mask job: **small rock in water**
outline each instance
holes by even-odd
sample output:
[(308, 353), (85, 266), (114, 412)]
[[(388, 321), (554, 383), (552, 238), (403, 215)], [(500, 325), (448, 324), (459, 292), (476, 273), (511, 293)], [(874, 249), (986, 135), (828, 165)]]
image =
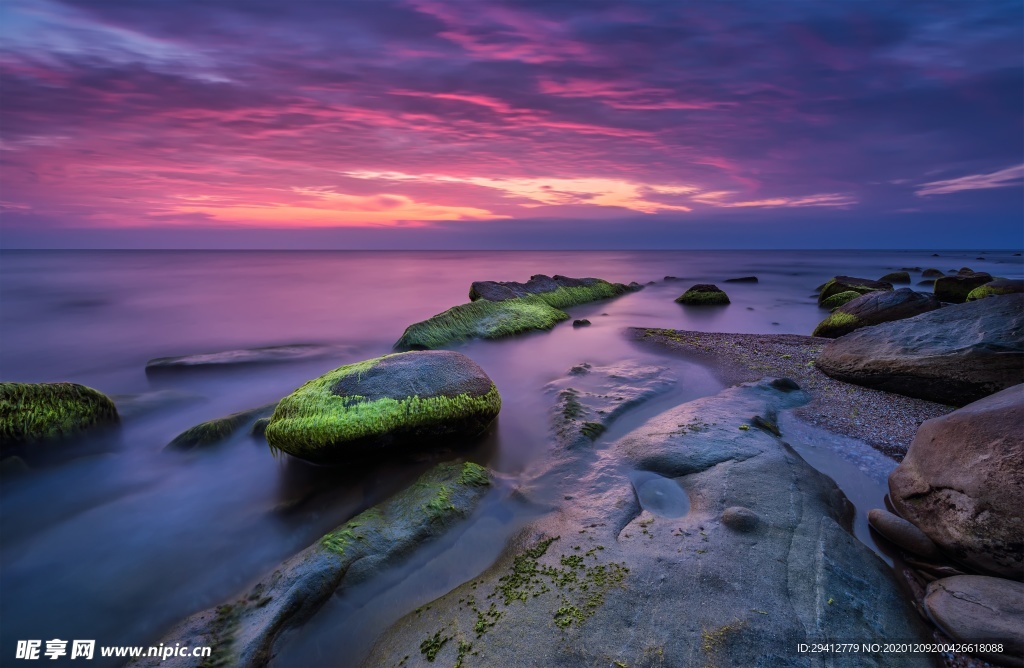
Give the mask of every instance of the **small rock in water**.
[(655, 515), (674, 518), (686, 515), (691, 510), (688, 496), (681, 486), (673, 479), (664, 477), (654, 473), (643, 471), (635, 471), (629, 475), (642, 508)]
[(590, 326), (592, 324), (590, 320), (586, 319), (577, 319), (573, 321), (572, 326), (575, 328)]
[(746, 276), (742, 277), (726, 279), (725, 280), (726, 283), (758, 283), (758, 278), (755, 276)]
[(942, 555), (935, 543), (923, 532), (910, 522), (896, 515), (885, 510), (876, 508), (869, 511), (868, 518), (869, 525), (888, 541), (914, 554), (924, 557), (933, 559), (942, 558)]

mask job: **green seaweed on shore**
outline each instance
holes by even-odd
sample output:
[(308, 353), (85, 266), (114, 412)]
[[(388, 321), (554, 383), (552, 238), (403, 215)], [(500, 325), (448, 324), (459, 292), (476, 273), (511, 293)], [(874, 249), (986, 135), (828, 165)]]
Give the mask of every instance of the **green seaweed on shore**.
[(846, 291), (834, 294), (822, 301), (820, 305), (822, 308), (833, 309), (837, 308), (854, 299), (861, 296), (861, 293), (851, 290)]

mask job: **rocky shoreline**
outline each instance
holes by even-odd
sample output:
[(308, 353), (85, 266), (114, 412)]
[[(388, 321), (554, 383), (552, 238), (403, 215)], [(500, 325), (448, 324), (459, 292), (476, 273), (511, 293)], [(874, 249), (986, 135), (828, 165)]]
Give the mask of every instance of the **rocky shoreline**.
[(953, 407), (834, 380), (816, 368), (815, 361), (829, 340), (816, 337), (789, 334), (777, 335), (712, 333), (633, 327), (628, 333), (634, 340), (680, 355), (709, 364), (727, 385), (749, 382), (768, 376), (792, 378), (813, 397), (807, 405), (794, 409), (795, 414), (812, 425), (863, 441), (897, 461), (904, 456), (921, 422), (953, 412)]

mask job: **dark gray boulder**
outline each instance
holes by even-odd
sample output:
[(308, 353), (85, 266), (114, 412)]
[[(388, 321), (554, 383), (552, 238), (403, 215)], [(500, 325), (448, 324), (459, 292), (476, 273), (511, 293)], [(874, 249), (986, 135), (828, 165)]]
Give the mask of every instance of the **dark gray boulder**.
[(988, 297), (1007, 294), (1011, 294), (1024, 293), (1024, 280), (1016, 279), (995, 278), (994, 280), (972, 290), (967, 297), (967, 301), (974, 301)]
[(725, 279), (725, 283), (758, 283), (759, 281), (757, 276), (745, 276), (743, 277)]
[(934, 285), (934, 295), (943, 302), (954, 303), (962, 303), (966, 301), (972, 290), (992, 281), (993, 277), (989, 274), (984, 272), (976, 272), (968, 270), (962, 270), (954, 275), (937, 278)]
[(940, 308), (940, 302), (934, 295), (916, 292), (909, 288), (903, 288), (893, 291), (876, 291), (861, 295), (835, 308), (830, 315), (819, 324), (813, 332), (813, 336), (837, 338), (860, 328), (911, 317)]
[(870, 292), (884, 290), (892, 290), (893, 287), (891, 283), (883, 281), (876, 281), (868, 279), (845, 276), (836, 276), (828, 281), (822, 286), (818, 298), (819, 305), (821, 305), (830, 297), (839, 293), (852, 291), (861, 294), (866, 294)]
[(165, 448), (177, 450), (191, 450), (198, 447), (203, 447), (216, 444), (225, 440), (245, 426), (263, 418), (268, 418), (273, 413), (276, 406), (276, 402), (256, 408), (235, 413), (224, 417), (211, 420), (201, 423), (181, 433), (168, 444)]
[[(560, 450), (519, 488), (523, 498), (551, 511), (523, 529), (492, 568), (393, 625), (378, 642), (363, 666), (543, 666), (553, 668), (588, 666), (807, 666), (809, 658), (794, 651), (798, 643), (840, 638), (897, 638), (924, 641), (928, 636), (892, 578), (887, 566), (848, 532), (850, 505), (829, 478), (816, 472), (777, 436), (751, 425), (752, 416), (768, 416), (802, 399), (801, 391), (784, 392), (765, 382), (738, 387), (669, 409), (607, 447)], [(931, 666), (924, 655), (857, 655), (857, 666)]]
[(1018, 385), (982, 399), (949, 414), (923, 423), (903, 460), (889, 476), (890, 499), (897, 512), (924, 532), (949, 557), (973, 570), (1007, 578), (1024, 579), (1024, 440), (1024, 385)]
[(816, 362), (816, 367), (834, 379), (952, 405), (963, 405), (1024, 381), (1024, 295), (1006, 295), (943, 308), (906, 319), (885, 323), (855, 331), (827, 344)]
[(945, 276), (944, 272), (940, 270), (933, 268), (927, 268), (922, 273), (922, 278), (930, 278), (934, 279), (939, 278)]
[(892, 272), (881, 277), (879, 280), (884, 282), (897, 283), (910, 283), (911, 279), (909, 272), (904, 270), (902, 271)]

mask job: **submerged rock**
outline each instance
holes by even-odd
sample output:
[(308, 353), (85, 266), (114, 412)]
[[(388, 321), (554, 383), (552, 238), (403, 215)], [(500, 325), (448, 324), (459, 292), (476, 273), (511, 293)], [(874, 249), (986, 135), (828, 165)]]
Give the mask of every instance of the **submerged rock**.
[(817, 326), (812, 335), (829, 338), (837, 338), (860, 328), (911, 317), (940, 308), (939, 300), (933, 295), (913, 291), (909, 287), (891, 291), (880, 291), (859, 295), (837, 308)]
[(691, 306), (714, 305), (728, 305), (730, 301), (726, 293), (713, 284), (697, 284), (690, 288), (682, 295), (675, 300), (678, 303)]
[(586, 319), (578, 319), (573, 321), (572, 325), (574, 328), (585, 327), (589, 326), (592, 324), (590, 320)]
[(1024, 280), (1014, 280), (1002, 278), (998, 278), (979, 287), (973, 289), (967, 296), (967, 301), (974, 301), (988, 297), (1009, 294), (1024, 293)]
[(885, 275), (880, 278), (879, 281), (893, 283), (911, 283), (911, 278), (907, 270), (892, 272)]
[(758, 283), (759, 280), (757, 276), (745, 276), (743, 277), (725, 279), (725, 283)]
[(485, 281), (473, 283), (470, 292), (471, 303), (456, 306), (427, 320), (410, 325), (394, 347), (398, 350), (418, 350), (438, 348), (454, 341), (476, 338), (493, 339), (514, 335), (529, 331), (550, 329), (559, 322), (570, 318), (561, 309), (576, 305), (614, 297), (641, 289), (639, 284), (624, 285), (593, 278), (580, 279), (557, 276), (535, 275), (526, 283)]
[(261, 667), (270, 660), (276, 639), (286, 631), (306, 621), (336, 592), (357, 585), (398, 562), (423, 543), (441, 535), (472, 511), (490, 487), (488, 470), (476, 464), (445, 463), (427, 472), (412, 486), (340, 526), (306, 549), (287, 560), (234, 601), (194, 615), (171, 630), (163, 640), (163, 645), (211, 646), (216, 655), (207, 658), (173, 657), (166, 661), (156, 658), (144, 658), (129, 664), (135, 666), (161, 666), (167, 668), (197, 668), (209, 666)]
[(166, 447), (170, 449), (185, 450), (216, 444), (226, 439), (247, 424), (260, 418), (266, 418), (273, 413), (277, 403), (272, 403), (263, 406), (201, 423), (176, 436)]
[(851, 291), (861, 294), (882, 290), (893, 290), (892, 284), (888, 282), (845, 276), (836, 276), (828, 281), (822, 286), (818, 298), (819, 305), (823, 305), (824, 301), (830, 297), (839, 293)]
[(930, 278), (934, 279), (939, 278), (945, 276), (944, 272), (940, 270), (933, 268), (927, 268), (922, 273), (922, 278)]
[(336, 350), (327, 346), (308, 344), (295, 344), (234, 350), (174, 357), (166, 357), (151, 359), (146, 365), (146, 373), (165, 371), (186, 370), (192, 368), (205, 368), (221, 366), (264, 364), (308, 360), (323, 357)]
[(924, 605), (928, 615), (949, 637), (958, 642), (986, 644), (999, 643), (1003, 645), (1003, 653), (979, 652), (980, 655), (1002, 665), (1023, 665), (1021, 659), (1024, 655), (1024, 594), (1024, 584), (991, 577), (968, 575), (960, 575), (934, 581), (928, 585)]
[(976, 570), (1018, 580), (1024, 577), (1024, 462), (1024, 385), (1017, 385), (973, 403), (945, 416), (923, 422), (904, 460), (889, 476), (890, 497), (897, 511), (924, 532), (952, 559)]
[(952, 405), (963, 405), (1024, 381), (1024, 295), (1006, 295), (943, 308), (913, 317), (858, 330), (828, 343), (816, 361), (817, 369), (838, 380)]
[(438, 444), (470, 439), (483, 433), (498, 414), (501, 404), (498, 390), (484, 371), (467, 356), (452, 351), (422, 351), (393, 354), (341, 367), (307, 383), (280, 401), (265, 431), (266, 438), (272, 448), (315, 463), (335, 464), (431, 448)]
[(974, 272), (966, 268), (954, 275), (937, 278), (934, 285), (934, 295), (943, 302), (955, 303), (959, 304), (965, 302), (972, 290), (992, 281), (993, 277), (989, 274), (984, 272)]
[[(830, 479), (814, 470), (776, 436), (758, 429), (737, 430), (750, 414), (766, 416), (800, 401), (802, 392), (777, 390), (765, 382), (739, 387), (669, 409), (605, 448), (564, 451), (521, 488), (524, 496), (554, 510), (524, 528), (492, 568), (396, 623), (382, 636), (363, 666), (540, 666), (562, 668), (585, 666), (805, 666), (808, 659), (793, 650), (800, 643), (850, 637), (926, 640), (927, 634), (893, 581), (886, 565), (848, 532), (849, 505)], [(858, 665), (930, 666), (928, 656), (858, 655)], [(676, 504), (678, 489), (691, 501), (688, 511)]]
[(36, 384), (7, 382), (0, 384), (0, 451), (19, 445), (64, 437), (95, 427), (118, 423), (119, 417), (115, 405), (111, 399), (94, 389), (74, 383), (42, 383)]

